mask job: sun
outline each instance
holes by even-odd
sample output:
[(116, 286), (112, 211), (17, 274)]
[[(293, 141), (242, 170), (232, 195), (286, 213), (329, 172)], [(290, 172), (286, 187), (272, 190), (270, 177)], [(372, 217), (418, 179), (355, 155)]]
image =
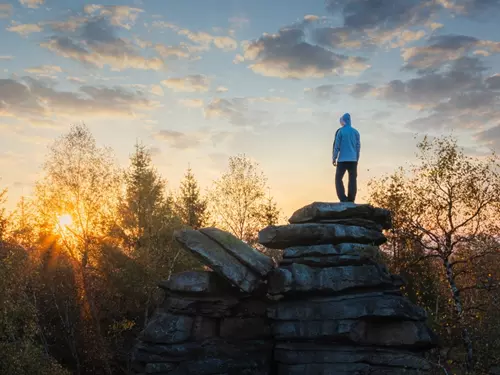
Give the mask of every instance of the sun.
[(58, 223), (61, 228), (65, 228), (71, 225), (72, 223), (72, 219), (71, 215), (67, 214), (65, 214), (58, 217)]

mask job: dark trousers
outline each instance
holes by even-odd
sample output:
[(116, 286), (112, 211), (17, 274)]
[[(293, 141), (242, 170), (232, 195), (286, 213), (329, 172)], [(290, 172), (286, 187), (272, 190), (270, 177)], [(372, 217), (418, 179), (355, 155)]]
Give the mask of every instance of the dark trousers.
[[(357, 190), (357, 162), (338, 162), (336, 170), (335, 183), (337, 195), (341, 203), (342, 202), (354, 202), (356, 196)], [(343, 178), (347, 170), (348, 174), (348, 195), (346, 196), (343, 182)]]

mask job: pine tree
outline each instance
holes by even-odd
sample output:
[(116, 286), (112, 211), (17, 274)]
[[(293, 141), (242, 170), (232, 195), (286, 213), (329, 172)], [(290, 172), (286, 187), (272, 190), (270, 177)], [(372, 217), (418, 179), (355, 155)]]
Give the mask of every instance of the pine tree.
[(180, 191), (178, 196), (176, 199), (176, 211), (184, 224), (194, 229), (198, 229), (205, 226), (208, 218), (207, 206), (207, 202), (205, 198), (201, 197), (198, 183), (190, 167), (189, 167), (180, 185)]

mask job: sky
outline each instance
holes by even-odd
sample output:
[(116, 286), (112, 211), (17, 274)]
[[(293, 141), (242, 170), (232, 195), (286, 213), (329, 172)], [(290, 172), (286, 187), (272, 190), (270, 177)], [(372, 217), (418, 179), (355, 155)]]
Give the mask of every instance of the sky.
[(365, 201), (367, 181), (391, 172), (415, 158), (417, 139), (427, 134), (432, 137), (453, 133), (468, 153), (480, 156), (500, 148), (500, 0), (252, 0), (136, 0), (107, 2), (47, 0), (0, 0), (0, 186), (9, 188), (9, 204), (14, 205), (21, 195), (29, 195), (40, 174), (48, 145), (69, 130), (71, 124), (84, 122), (91, 130), (99, 145), (112, 147), (118, 164), (125, 166), (137, 140), (151, 148), (156, 167), (175, 189), (189, 165), (204, 188), (209, 186), (227, 167), (228, 157), (243, 153), (257, 162), (267, 178), (272, 194), (287, 215), (312, 201), (337, 201), (331, 160), (333, 137), (341, 115), (348, 111), (361, 135), (361, 155), (358, 172), (359, 202)]

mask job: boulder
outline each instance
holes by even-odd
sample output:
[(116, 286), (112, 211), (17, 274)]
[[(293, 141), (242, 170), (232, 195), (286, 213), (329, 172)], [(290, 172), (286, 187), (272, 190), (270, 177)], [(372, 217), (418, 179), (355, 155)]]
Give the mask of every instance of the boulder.
[(289, 266), (283, 266), (274, 270), (269, 277), (269, 293), (275, 294), (299, 293), (303, 292), (321, 294), (327, 293), (331, 295), (341, 292), (348, 292), (353, 289), (359, 290), (365, 288), (369, 288), (378, 287), (382, 288), (390, 286), (393, 287), (393, 281), (389, 273), (383, 268), (377, 265), (370, 265), (344, 266), (325, 268), (310, 267), (303, 264), (295, 263)]
[(377, 262), (380, 258), (380, 251), (377, 246), (355, 243), (341, 243), (336, 245), (328, 244), (305, 246), (296, 246), (285, 248), (283, 252), (283, 258), (297, 260), (297, 258), (332, 256), (357, 256), (362, 258), (372, 259)]
[(360, 219), (371, 221), (378, 224), (384, 229), (391, 229), (391, 215), (390, 211), (381, 208), (377, 208), (367, 204), (357, 204), (348, 202), (342, 203), (314, 202), (294, 212), (288, 221), (291, 223), (298, 223), (319, 222), (327, 220)]
[(231, 283), (239, 288), (243, 291), (249, 293), (257, 289), (261, 281), (261, 276), (256, 273), (250, 268), (243, 264), (223, 247), (221, 245), (199, 231), (188, 229), (174, 232), (174, 236), (179, 243), (208, 266)]
[(204, 228), (199, 231), (204, 234), (216, 242), (228, 251), (232, 255), (245, 265), (261, 276), (265, 276), (274, 268), (274, 264), (271, 258), (251, 247), (230, 233), (216, 228)]
[(348, 226), (337, 224), (325, 224), (308, 223), (304, 224), (294, 224), (278, 226), (268, 226), (259, 232), (259, 243), (269, 248), (278, 249), (283, 249), (293, 246), (316, 245), (324, 244), (355, 243), (376, 245), (380, 245), (386, 242), (386, 237), (380, 232), (356, 226)]
[(427, 315), (425, 310), (413, 304), (406, 298), (381, 292), (333, 297), (310, 298), (299, 300), (286, 300), (280, 301), (272, 305), (268, 309), (268, 317), (274, 320), (334, 320), (368, 318), (391, 318), (394, 320), (409, 320), (422, 321), (426, 319)]
[(276, 343), (274, 354), (275, 361), (285, 364), (333, 363), (354, 363), (358, 362), (365, 363), (372, 365), (408, 368), (424, 370), (430, 370), (430, 365), (428, 361), (415, 353), (407, 351), (358, 346), (337, 346), (329, 344), (318, 344), (307, 342), (296, 342), (292, 343)]
[(386, 320), (332, 320), (310, 321), (294, 320), (296, 321), (279, 321), (274, 323), (272, 329), (274, 337), (278, 340), (315, 340), (318, 342), (347, 342), (358, 345), (374, 345), (384, 347), (390, 347), (410, 349), (431, 349), (437, 345), (436, 338), (428, 328), (424, 322), (410, 321), (396, 321), (394, 322)]

